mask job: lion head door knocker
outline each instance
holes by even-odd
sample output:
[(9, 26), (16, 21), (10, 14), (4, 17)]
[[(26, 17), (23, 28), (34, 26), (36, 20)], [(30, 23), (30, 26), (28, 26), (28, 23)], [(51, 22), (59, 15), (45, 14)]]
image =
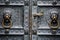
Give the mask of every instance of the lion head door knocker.
[(49, 25), (53, 32), (57, 32), (56, 31), (59, 27), (58, 14), (59, 16), (58, 12), (54, 11), (52, 13), (51, 11), (50, 19), (51, 19), (49, 23)]
[(2, 26), (5, 30), (7, 33), (9, 30), (12, 26), (11, 16), (11, 12), (9, 11), (5, 11), (3, 14)]

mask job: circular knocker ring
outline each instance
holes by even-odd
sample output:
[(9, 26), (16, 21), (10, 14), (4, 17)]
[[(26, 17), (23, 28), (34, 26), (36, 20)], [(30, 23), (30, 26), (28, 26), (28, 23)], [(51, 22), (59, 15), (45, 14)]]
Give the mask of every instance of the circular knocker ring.
[(4, 25), (4, 19), (2, 22), (2, 26), (3, 28), (7, 28), (8, 29), (12, 27), (12, 21), (10, 19), (10, 22), (8, 26)]
[(49, 24), (50, 27), (53, 28), (58, 28), (59, 26), (59, 22), (57, 20), (58, 25), (56, 26), (52, 26), (51, 21)]
[(57, 30), (59, 26), (59, 22), (57, 21), (58, 24), (55, 26), (52, 25), (50, 21), (49, 26), (53, 31), (56, 31)]

